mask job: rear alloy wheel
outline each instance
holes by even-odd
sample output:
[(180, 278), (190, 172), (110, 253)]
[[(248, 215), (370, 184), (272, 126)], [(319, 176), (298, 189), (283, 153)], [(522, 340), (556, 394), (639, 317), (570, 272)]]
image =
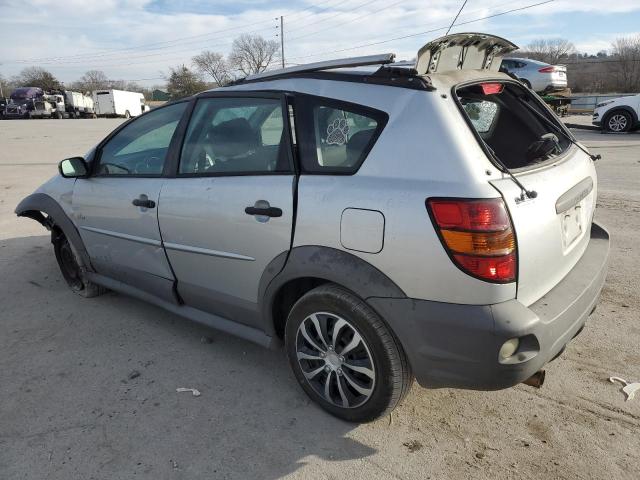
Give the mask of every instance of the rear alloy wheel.
[(361, 422), (370, 421), (388, 413), (402, 400), (409, 390), (413, 379), (407, 359), (397, 339), (372, 309), (361, 300), (337, 285), (328, 284), (316, 288), (303, 296), (292, 308), (286, 325), (285, 342), (290, 364), (297, 379), (309, 397), (332, 414), (347, 421)]
[(610, 132), (618, 133), (630, 131), (631, 127), (632, 121), (631, 115), (627, 112), (622, 110), (618, 110), (611, 113), (607, 116), (605, 123), (605, 129)]
[(54, 246), (54, 252), (63, 277), (71, 289), (71, 290), (80, 295), (88, 298), (97, 296), (105, 292), (104, 288), (86, 279), (81, 268), (71, 245), (64, 233), (57, 231), (52, 231), (52, 242)]

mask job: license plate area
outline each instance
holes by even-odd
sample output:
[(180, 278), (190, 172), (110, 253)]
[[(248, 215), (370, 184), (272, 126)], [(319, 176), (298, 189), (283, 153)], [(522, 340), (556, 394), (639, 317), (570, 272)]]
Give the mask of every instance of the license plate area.
[(585, 226), (585, 209), (584, 200), (583, 200), (561, 214), (561, 225), (563, 249), (565, 252), (581, 237), (584, 232)]

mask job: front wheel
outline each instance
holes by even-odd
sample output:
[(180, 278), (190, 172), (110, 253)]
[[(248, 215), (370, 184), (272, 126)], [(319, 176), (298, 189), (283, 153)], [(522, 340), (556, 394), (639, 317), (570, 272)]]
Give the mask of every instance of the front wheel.
[(52, 242), (54, 246), (54, 252), (63, 277), (71, 289), (71, 290), (80, 295), (87, 298), (94, 297), (104, 293), (104, 288), (86, 279), (84, 275), (71, 245), (64, 233), (58, 230), (52, 230)]
[(309, 397), (330, 413), (344, 420), (355, 422), (367, 422), (383, 416), (393, 410), (409, 391), (413, 379), (407, 358), (398, 340), (381, 319), (366, 303), (338, 285), (326, 284), (312, 290), (303, 296), (293, 307), (289, 315), (285, 330), (285, 344), (290, 365), (298, 381)]
[(617, 110), (607, 115), (604, 124), (606, 131), (611, 132), (617, 133), (626, 132), (630, 130), (632, 125), (632, 119), (631, 115), (627, 112), (623, 110)]
[(125, 111), (125, 118), (128, 119), (130, 118), (130, 113), (127, 109), (127, 111)]

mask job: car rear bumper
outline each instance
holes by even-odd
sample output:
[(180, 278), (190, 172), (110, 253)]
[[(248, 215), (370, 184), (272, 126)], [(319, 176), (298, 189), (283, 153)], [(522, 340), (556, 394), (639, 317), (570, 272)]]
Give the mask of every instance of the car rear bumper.
[[(579, 333), (596, 305), (606, 276), (609, 250), (609, 233), (594, 222), (591, 229), (591, 239), (581, 259), (567, 276), (541, 299), (528, 307), (516, 300), (492, 305), (464, 305), (409, 299), (369, 298), (367, 302), (386, 319), (400, 340), (408, 356), (415, 376), (421, 386), (431, 388), (451, 387), (484, 390), (496, 390), (510, 387), (527, 379), (562, 352), (567, 343)], [(505, 361), (498, 361), (498, 352), (505, 341), (512, 338), (520, 338), (520, 349)]]

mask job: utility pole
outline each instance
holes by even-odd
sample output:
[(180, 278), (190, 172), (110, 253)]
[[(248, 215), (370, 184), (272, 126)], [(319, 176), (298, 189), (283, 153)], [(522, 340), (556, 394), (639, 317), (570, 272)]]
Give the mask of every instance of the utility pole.
[(281, 56), (282, 68), (285, 68), (284, 46), (284, 35), (283, 20), (283, 16), (280, 16), (280, 29), (281, 49)]

